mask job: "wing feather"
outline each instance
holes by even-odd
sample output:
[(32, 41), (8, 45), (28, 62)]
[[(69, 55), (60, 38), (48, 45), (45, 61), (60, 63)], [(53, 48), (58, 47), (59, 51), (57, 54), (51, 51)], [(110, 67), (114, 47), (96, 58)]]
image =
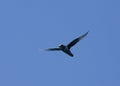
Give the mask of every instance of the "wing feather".
[(69, 49), (73, 46), (83, 38), (89, 33), (87, 31), (86, 33), (75, 39), (67, 45)]
[(62, 49), (59, 48), (50, 48), (45, 50), (49, 51), (57, 51)]

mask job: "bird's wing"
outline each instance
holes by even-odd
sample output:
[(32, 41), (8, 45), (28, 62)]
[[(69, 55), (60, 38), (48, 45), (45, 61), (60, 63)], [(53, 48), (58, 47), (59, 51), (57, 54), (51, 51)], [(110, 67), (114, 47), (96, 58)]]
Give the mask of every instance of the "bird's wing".
[(59, 48), (50, 48), (45, 50), (49, 51), (57, 51), (62, 49)]
[(73, 46), (83, 38), (89, 33), (87, 31), (86, 33), (75, 39), (66, 46), (70, 49), (72, 46)]

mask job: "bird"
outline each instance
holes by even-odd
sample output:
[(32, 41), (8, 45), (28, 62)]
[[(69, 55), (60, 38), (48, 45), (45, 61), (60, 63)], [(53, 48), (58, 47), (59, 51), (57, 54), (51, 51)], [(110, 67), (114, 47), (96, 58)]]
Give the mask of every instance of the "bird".
[(62, 51), (72, 57), (74, 56), (70, 49), (82, 39), (86, 36), (87, 36), (89, 31), (80, 36), (76, 38), (66, 45), (61, 44), (57, 47), (59, 48), (49, 48), (45, 50), (49, 51)]

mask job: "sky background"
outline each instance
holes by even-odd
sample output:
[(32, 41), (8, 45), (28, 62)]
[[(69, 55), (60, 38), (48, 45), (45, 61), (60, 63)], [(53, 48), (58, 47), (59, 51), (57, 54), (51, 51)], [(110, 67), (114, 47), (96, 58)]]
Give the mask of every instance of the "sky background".
[[(0, 3), (0, 86), (120, 86), (120, 0), (1, 0)], [(90, 31), (88, 35), (75, 46), (71, 50), (74, 54), (73, 58), (62, 52), (49, 52), (43, 50), (52, 47), (56, 47), (60, 44), (67, 44), (75, 38), (83, 34), (88, 31)]]

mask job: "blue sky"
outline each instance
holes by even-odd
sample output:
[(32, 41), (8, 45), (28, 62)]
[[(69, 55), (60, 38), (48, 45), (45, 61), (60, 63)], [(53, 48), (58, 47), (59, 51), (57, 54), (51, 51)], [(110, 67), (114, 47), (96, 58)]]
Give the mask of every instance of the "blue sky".
[[(5, 0), (1, 0), (0, 3), (0, 63), (0, 86), (120, 86), (120, 37), (120, 9), (119, 0)], [(75, 38), (83, 34), (89, 30), (90, 31), (87, 37), (82, 40), (75, 46), (70, 50), (74, 53), (74, 57), (72, 58), (62, 52), (47, 52), (43, 50), (47, 48), (56, 47), (60, 44), (66, 44)]]

